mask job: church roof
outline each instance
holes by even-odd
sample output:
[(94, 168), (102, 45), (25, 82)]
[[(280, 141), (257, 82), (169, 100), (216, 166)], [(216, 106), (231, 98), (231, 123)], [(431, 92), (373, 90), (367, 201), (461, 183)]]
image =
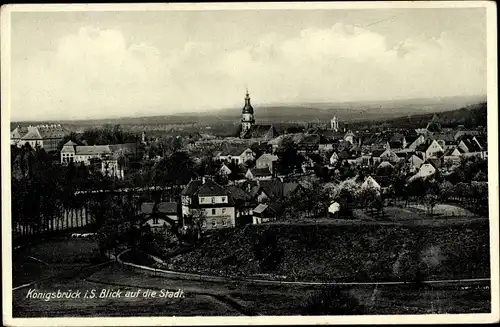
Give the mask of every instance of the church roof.
[(244, 138), (264, 138), (268, 137), (270, 138), (274, 137), (274, 133), (275, 134), (273, 125), (253, 125), (248, 131), (245, 135)]

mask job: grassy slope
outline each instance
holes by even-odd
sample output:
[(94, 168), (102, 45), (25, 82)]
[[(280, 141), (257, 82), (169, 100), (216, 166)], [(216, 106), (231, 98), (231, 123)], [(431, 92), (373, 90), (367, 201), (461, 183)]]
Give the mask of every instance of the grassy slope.
[[(276, 234), (278, 247), (283, 253), (282, 259), (277, 268), (269, 273), (287, 276), (287, 280), (341, 280), (352, 281), (411, 280), (415, 268), (420, 265), (423, 269), (424, 279), (489, 277), (489, 235), (487, 222), (475, 222), (475, 223), (450, 226), (371, 226), (287, 225), (272, 225), (248, 226), (244, 228), (221, 232), (208, 239), (196, 251), (171, 259), (173, 269), (197, 271), (214, 274), (225, 274), (247, 276), (262, 273), (259, 260), (255, 259), (254, 240), (267, 231)], [(234, 254), (236, 261), (227, 260)]]

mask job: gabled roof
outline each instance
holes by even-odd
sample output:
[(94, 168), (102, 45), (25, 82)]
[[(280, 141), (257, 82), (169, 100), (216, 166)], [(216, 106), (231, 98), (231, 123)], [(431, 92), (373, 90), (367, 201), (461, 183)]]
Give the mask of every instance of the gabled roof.
[(415, 153), (413, 153), (409, 158), (408, 160), (413, 160), (413, 157), (415, 157), (422, 161), (423, 161), (423, 158), (419, 155)]
[(389, 142), (404, 142), (402, 141), (406, 138), (405, 137), (403, 134), (400, 133), (396, 133), (390, 138)]
[(397, 157), (402, 158), (406, 158), (410, 155), (409, 154), (408, 152), (397, 152), (395, 153)]
[(92, 146), (76, 146), (75, 149), (76, 155), (94, 155), (111, 154), (112, 152), (109, 147), (109, 145), (94, 145)]
[(377, 169), (387, 168), (391, 167), (389, 168), (394, 168), (394, 166), (390, 163), (386, 161), (384, 161), (380, 163), (377, 167)]
[(267, 194), (270, 198), (275, 199), (279, 199), (283, 197), (283, 183), (278, 179), (274, 179), (270, 180), (267, 180), (261, 181), (259, 186), (261, 190)]
[(376, 157), (376, 158), (381, 156), (381, 155), (388, 150), (385, 149), (383, 150), (374, 150), (372, 153), (372, 157)]
[(134, 143), (124, 143), (122, 144), (115, 144), (109, 145), (109, 148), (111, 152), (131, 152), (135, 150), (136, 144)]
[(224, 151), (220, 152), (219, 155), (222, 156), (228, 156), (226, 155), (235, 156), (239, 156), (245, 151), (249, 149), (248, 146), (244, 145), (234, 145)]
[(479, 131), (471, 130), (459, 130), (461, 131), (457, 131), (454, 136), (454, 139), (457, 140), (462, 137), (466, 135), (469, 135), (476, 136), (480, 134)]
[(487, 137), (482, 135), (478, 135), (476, 136), (475, 137), (477, 141), (478, 141), (480, 145), (486, 148), (487, 146)]
[(329, 139), (342, 139), (344, 136), (346, 134), (339, 131), (336, 131), (329, 129), (324, 131), (323, 132), (322, 130), (321, 135)]
[(254, 169), (249, 169), (250, 173), (255, 177), (260, 177), (271, 176), (272, 174), (269, 168), (252, 168)]
[(416, 147), (416, 151), (424, 152), (430, 147), (432, 143), (436, 142), (437, 144), (437, 141), (428, 139), (429, 140), (425, 140), (427, 141), (423, 143)]
[(283, 196), (285, 197), (289, 196), (293, 193), (299, 188), (301, 187), (299, 183), (293, 182), (285, 182), (287, 183), (283, 183)]
[(202, 181), (200, 180), (193, 180), (188, 183), (188, 184), (183, 190), (180, 195), (193, 196), (198, 189), (202, 184)]
[(39, 125), (37, 126), (31, 126), (27, 128), (27, 132), (20, 139), (27, 140), (38, 140), (58, 138), (63, 138), (68, 131), (60, 125)]
[(420, 135), (415, 134), (411, 134), (406, 136), (405, 137), (405, 138), (408, 144), (411, 144), (417, 140), (420, 136)]
[(245, 135), (244, 138), (258, 138), (273, 137), (276, 132), (273, 125), (268, 124), (270, 125), (265, 124), (267, 125), (253, 125)]
[(227, 189), (231, 194), (234, 200), (247, 201), (251, 201), (252, 199), (252, 195), (239, 187), (234, 185), (230, 185), (232, 186), (228, 186)]
[(459, 151), (461, 155), (463, 152), (464, 154), (464, 150), (457, 146), (455, 147), (450, 148), (445, 152), (444, 156), (451, 156), (455, 150)]
[(70, 140), (63, 145), (64, 146), (77, 146), (77, 144), (71, 140)]
[(259, 204), (255, 209), (254, 207), (253, 212), (257, 214), (261, 214), (265, 212), (266, 210), (270, 209), (269, 205), (265, 204)]
[(337, 151), (338, 158), (341, 159), (349, 159), (353, 157), (348, 151), (339, 151), (338, 153)]
[(267, 153), (263, 153), (257, 160), (257, 161), (266, 160), (272, 161), (276, 161), (278, 160), (278, 156), (271, 154)]
[(38, 129), (39, 128), (30, 128), (27, 133), (23, 136), (20, 138), (23, 140), (43, 140), (43, 138)]
[(432, 122), (440, 122), (439, 118), (438, 118), (437, 114), (434, 114), (431, 120), (429, 121)]
[(437, 168), (441, 167), (441, 159), (437, 158), (428, 158), (424, 164), (429, 163), (427, 164), (431, 164), (434, 168), (438, 169)]
[(344, 138), (348, 137), (349, 136), (355, 136), (355, 135), (352, 131), (348, 131), (344, 136)]
[(480, 146), (474, 140), (470, 138), (463, 138), (461, 141), (463, 142), (469, 151), (470, 152), (480, 152), (481, 150)]
[(375, 144), (377, 143), (377, 139), (376, 135), (372, 134), (365, 136), (362, 140), (362, 145), (370, 145)]
[(374, 177), (368, 176), (364, 181), (362, 185), (363, 186), (371, 187), (380, 188), (380, 184), (373, 178)]
[(205, 183), (200, 185), (196, 192), (197, 196), (217, 196), (228, 195), (228, 191), (223, 187), (216, 183), (212, 180), (211, 179), (207, 179)]
[(438, 141), (445, 141), (446, 143), (447, 144), (454, 143), (456, 142), (453, 134), (449, 133), (435, 133), (430, 136), (430, 139)]
[(171, 214), (177, 214), (178, 210), (178, 206), (176, 202), (161, 202), (157, 204), (153, 202), (145, 202), (141, 204), (141, 206), (140, 210), (142, 214), (152, 214), (154, 210), (156, 204), (157, 208), (156, 209), (158, 213)]
[(28, 132), (28, 128), (24, 126), (18, 126), (12, 131), (11, 132), (11, 138), (16, 139), (21, 138)]
[(320, 140), (320, 136), (317, 134), (308, 134), (310, 135), (305, 135), (299, 143), (302, 144), (314, 145), (319, 144)]
[(178, 206), (176, 202), (160, 202), (158, 205), (158, 209), (157, 209), (159, 213), (172, 214), (177, 214), (178, 210)]

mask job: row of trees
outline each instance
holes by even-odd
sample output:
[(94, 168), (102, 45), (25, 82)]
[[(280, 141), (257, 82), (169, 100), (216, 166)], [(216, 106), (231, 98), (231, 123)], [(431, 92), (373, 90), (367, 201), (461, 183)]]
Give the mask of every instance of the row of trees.
[(41, 147), (31, 148), (28, 144), (20, 148), (11, 146), (11, 178), (12, 218), (13, 226), (20, 226), (24, 230), (28, 227), (35, 234), (43, 230), (53, 230), (56, 224), (62, 224), (63, 220), (68, 220), (67, 216), (71, 210), (84, 210), (88, 212), (89, 203), (96, 200), (86, 196), (77, 194), (80, 192), (111, 189), (113, 185), (113, 179), (102, 174), (100, 168), (78, 164), (60, 165), (57, 157), (47, 153)]
[(82, 145), (107, 145), (112, 144), (135, 143), (139, 138), (137, 134), (125, 131), (123, 129), (119, 124), (115, 125), (106, 124), (102, 127), (93, 127), (85, 129), (82, 133), (78, 133), (72, 132), (66, 135), (60, 143), (58, 149), (60, 150), (65, 143), (71, 140)]

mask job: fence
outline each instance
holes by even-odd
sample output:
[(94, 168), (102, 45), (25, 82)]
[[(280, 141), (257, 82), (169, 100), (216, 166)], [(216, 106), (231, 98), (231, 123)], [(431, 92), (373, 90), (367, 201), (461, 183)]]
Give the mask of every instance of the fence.
[(66, 210), (62, 210), (60, 214), (51, 219), (41, 219), (40, 222), (26, 223), (13, 223), (12, 229), (13, 235), (13, 241), (21, 241), (35, 237), (51, 234), (55, 234), (85, 227), (91, 225), (93, 220), (86, 206), (84, 207)]

